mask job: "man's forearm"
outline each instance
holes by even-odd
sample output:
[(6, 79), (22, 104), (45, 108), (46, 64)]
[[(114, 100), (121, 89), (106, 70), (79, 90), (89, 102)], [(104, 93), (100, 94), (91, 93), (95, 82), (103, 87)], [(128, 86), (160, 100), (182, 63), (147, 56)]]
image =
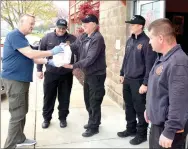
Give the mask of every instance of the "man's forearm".
[(31, 52), (27, 54), (29, 54), (31, 59), (43, 58), (48, 57), (53, 55), (53, 54), (51, 50), (45, 51), (41, 51), (33, 50), (28, 52)]
[(38, 59), (33, 59), (34, 63), (37, 64), (47, 64), (47, 59), (45, 58), (36, 58)]

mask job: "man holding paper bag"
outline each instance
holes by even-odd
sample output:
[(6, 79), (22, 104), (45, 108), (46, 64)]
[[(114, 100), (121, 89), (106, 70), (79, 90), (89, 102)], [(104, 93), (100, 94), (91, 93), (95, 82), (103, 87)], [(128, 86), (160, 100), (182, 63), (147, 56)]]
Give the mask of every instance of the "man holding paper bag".
[[(42, 69), (43, 65), (37, 65), (37, 74), (40, 79), (44, 79), (44, 96), (43, 115), (44, 121), (42, 124), (42, 128), (48, 128), (50, 124), (50, 122), (52, 118), (52, 114), (54, 110), (55, 101), (58, 93), (58, 98), (59, 104), (58, 108), (59, 112), (60, 127), (63, 128), (67, 126), (67, 122), (66, 119), (69, 112), (70, 95), (72, 87), (73, 79), (72, 70), (61, 67), (64, 64), (71, 63), (71, 65), (74, 61), (74, 59), (72, 53), (70, 49), (66, 49), (66, 52), (64, 52), (60, 53), (55, 56), (51, 57), (49, 57), (49, 60), (51, 65), (46, 65), (46, 70), (44, 74), (43, 73)], [(54, 32), (48, 34), (44, 37), (42, 38), (40, 46), (40, 49), (44, 49), (49, 50), (58, 45), (67, 43), (73, 43), (76, 39), (76, 37), (72, 35), (67, 33), (66, 28), (67, 30), (67, 24), (66, 20), (62, 19), (59, 19), (56, 24), (56, 28)]]
[[(104, 83), (106, 78), (106, 71), (105, 50), (106, 46), (105, 45), (104, 39), (100, 32), (98, 30), (98, 18), (94, 15), (90, 14), (85, 17), (82, 21), (85, 34), (81, 35), (74, 43), (70, 45), (72, 52), (79, 56), (79, 61), (72, 65), (73, 64), (69, 64), (62, 66), (66, 68), (73, 69), (80, 68), (84, 73), (85, 77), (84, 84), (84, 97), (86, 108), (89, 114), (89, 117), (88, 124), (83, 127), (87, 130), (81, 135), (84, 137), (89, 137), (94, 135), (95, 134), (99, 133), (99, 126), (101, 122), (101, 104), (103, 100), (105, 93)], [(66, 49), (64, 45), (64, 52)]]

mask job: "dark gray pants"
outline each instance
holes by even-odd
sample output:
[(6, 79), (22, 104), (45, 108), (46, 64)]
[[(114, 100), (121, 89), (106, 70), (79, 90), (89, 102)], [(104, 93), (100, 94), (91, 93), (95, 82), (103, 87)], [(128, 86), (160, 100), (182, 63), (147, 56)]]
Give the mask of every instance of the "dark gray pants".
[(59, 107), (58, 105), (59, 115), (59, 120), (66, 120), (67, 117), (69, 113), (69, 108), (71, 89), (72, 89), (73, 77), (72, 72), (62, 75), (49, 72), (45, 72), (44, 77), (44, 83), (43, 88), (44, 86), (44, 97), (43, 112), (43, 116), (44, 120), (49, 121), (52, 119), (52, 114), (54, 110), (54, 107), (57, 95), (58, 95)]
[[(127, 124), (127, 131), (132, 132), (137, 132), (137, 136), (138, 135), (142, 137), (147, 137), (147, 129), (148, 125), (145, 120), (144, 118), (144, 114), (146, 101), (146, 94), (139, 94), (139, 89), (143, 82), (143, 80), (137, 80), (125, 79), (125, 81), (123, 85), (123, 96), (125, 104), (125, 112)], [(138, 119), (138, 124), (136, 120), (136, 119), (136, 115)]]
[(5, 87), (7, 91), (7, 95), (9, 103), (9, 110), (11, 117), (9, 122), (8, 135), (5, 143), (4, 148), (15, 148), (16, 146), (16, 144), (24, 142), (24, 141), (26, 138), (23, 132), (24, 130), (25, 123), (26, 119), (26, 115), (28, 111), (28, 95), (30, 82), (23, 82), (11, 80), (4, 79), (3, 82), (4, 80)]
[(101, 106), (103, 99), (103, 98), (105, 94), (105, 90), (104, 83), (106, 78), (106, 74), (102, 75), (97, 75), (85, 76), (84, 85), (84, 99), (86, 107), (87, 110), (89, 115), (88, 126), (91, 129), (98, 129), (98, 128), (101, 123)]
[[(154, 125), (152, 124), (151, 126), (149, 138), (149, 148), (152, 149), (166, 149), (164, 148), (163, 147), (159, 145), (159, 140), (160, 136), (162, 133), (164, 129), (164, 125), (162, 126)], [(172, 147), (168, 149), (185, 149), (185, 145), (186, 137), (184, 134), (185, 133), (176, 133), (174, 137), (173, 144), (172, 142)]]

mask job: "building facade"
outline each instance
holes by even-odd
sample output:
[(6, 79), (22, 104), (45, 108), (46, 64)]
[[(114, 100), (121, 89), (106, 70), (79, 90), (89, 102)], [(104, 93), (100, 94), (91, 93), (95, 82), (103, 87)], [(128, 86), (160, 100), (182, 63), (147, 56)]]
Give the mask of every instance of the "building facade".
[[(127, 0), (107, 1), (100, 1), (100, 5), (99, 9), (100, 13), (99, 19), (100, 31), (103, 35), (105, 40), (106, 46), (107, 75), (106, 84), (106, 93), (116, 102), (117, 102), (122, 108), (124, 104), (122, 96), (122, 84), (119, 83), (119, 79), (120, 71), (125, 51), (125, 43), (129, 36), (129, 30), (125, 23), (125, 20), (129, 20), (135, 14), (139, 14), (145, 17), (146, 21), (145, 31), (147, 35), (147, 28), (150, 23), (154, 20), (160, 18), (166, 17), (170, 19), (177, 27), (177, 37), (178, 41), (182, 46), (185, 52), (188, 53), (188, 42), (185, 41), (185, 39), (188, 39), (188, 28), (185, 28), (185, 26), (188, 26), (188, 0), (179, 0), (177, 8), (177, 0), (168, 0), (164, 1), (158, 0), (154, 1), (136, 0), (130, 0), (132, 1)], [(71, 21), (76, 17), (75, 13), (77, 8), (76, 3), (69, 1), (73, 4), (70, 4), (70, 24), (71, 31), (75, 31), (72, 29), (76, 27), (71, 23)]]
[[(78, 14), (80, 5), (81, 5), (87, 2), (87, 0), (70, 0), (69, 3), (69, 29), (71, 33), (76, 34), (76, 30), (80, 27), (82, 26), (80, 25), (82, 24), (78, 23)], [(100, 3), (100, 1), (98, 0), (94, 0), (96, 1), (92, 1), (91, 4), (96, 8), (94, 9), (99, 9)]]

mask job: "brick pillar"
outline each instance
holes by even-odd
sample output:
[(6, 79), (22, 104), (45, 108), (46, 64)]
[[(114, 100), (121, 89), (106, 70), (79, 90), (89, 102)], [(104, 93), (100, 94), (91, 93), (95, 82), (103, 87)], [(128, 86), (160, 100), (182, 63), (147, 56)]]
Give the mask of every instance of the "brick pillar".
[[(122, 96), (122, 84), (119, 83), (119, 75), (122, 63), (125, 50), (126, 34), (126, 26), (125, 21), (127, 17), (127, 7), (120, 1), (100, 1), (100, 31), (104, 37), (106, 45), (106, 51), (107, 71), (106, 90), (107, 94), (111, 97), (111, 99), (118, 103), (122, 108), (124, 104)], [(116, 50), (115, 47), (116, 40), (120, 40), (121, 48), (120, 50)]]

